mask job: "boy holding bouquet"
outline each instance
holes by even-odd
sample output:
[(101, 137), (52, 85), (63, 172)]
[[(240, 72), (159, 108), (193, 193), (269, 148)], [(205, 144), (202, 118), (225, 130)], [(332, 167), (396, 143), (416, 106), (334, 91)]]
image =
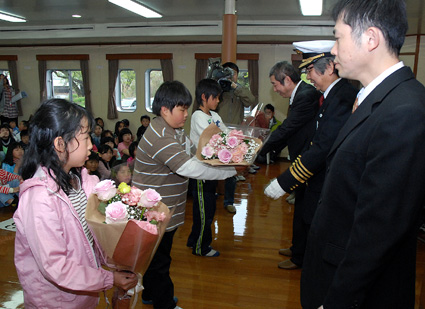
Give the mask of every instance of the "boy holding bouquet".
[(170, 254), (174, 235), (178, 227), (184, 223), (186, 199), (188, 184), (188, 178), (218, 180), (232, 176), (237, 173), (233, 167), (227, 167), (215, 168), (202, 163), (194, 157), (190, 157), (190, 141), (184, 135), (181, 129), (184, 125), (188, 115), (188, 109), (192, 101), (192, 96), (185, 86), (179, 81), (163, 82), (156, 92), (152, 108), (157, 117), (153, 119), (139, 142), (134, 171), (132, 185), (144, 190), (150, 188), (154, 189), (162, 196), (162, 200), (169, 208), (174, 209), (173, 215), (150, 265), (143, 278), (144, 288), (142, 298), (143, 304), (153, 304), (154, 308), (163, 308), (168, 309), (179, 308), (176, 304), (177, 300), (174, 296), (174, 286), (169, 274), (171, 259)]
[[(191, 248), (194, 255), (212, 257), (216, 257), (221, 254), (217, 251), (211, 248), (212, 236), (211, 226), (215, 214), (216, 206), (216, 194), (217, 180), (212, 180), (190, 179), (189, 187), (192, 191), (193, 199), (193, 221), (192, 230), (188, 238), (187, 246)], [(192, 142), (198, 146), (200, 135), (211, 123), (215, 123), (221, 130), (226, 131), (226, 127), (223, 123), (222, 118), (215, 111), (219, 103), (219, 98), (222, 91), (221, 87), (215, 80), (209, 79), (203, 79), (197, 85), (195, 94), (196, 98), (196, 105), (192, 115), (190, 137)]]

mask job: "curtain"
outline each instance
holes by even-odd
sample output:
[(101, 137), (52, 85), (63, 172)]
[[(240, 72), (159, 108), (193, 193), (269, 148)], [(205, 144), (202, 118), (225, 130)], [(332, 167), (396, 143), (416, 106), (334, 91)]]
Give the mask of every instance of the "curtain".
[(208, 68), (208, 63), (209, 65), (208, 59), (197, 59), (196, 62), (195, 81), (196, 85), (198, 84), (200, 80), (204, 79), (206, 77)]
[[(17, 65), (15, 60), (9, 60), (8, 63), (8, 69), (10, 73), (12, 85), (13, 85), (13, 89), (15, 90), (15, 94), (18, 94), (20, 90), (19, 87), (18, 78)], [(22, 108), (21, 104), (21, 100), (18, 100), (17, 103), (18, 112), (18, 116), (23, 116)]]
[(47, 89), (46, 80), (47, 66), (47, 62), (44, 60), (39, 60), (38, 63), (39, 74), (40, 94), (40, 102), (42, 102), (46, 100), (47, 98)]
[(118, 67), (119, 61), (117, 60), (108, 60), (108, 70), (109, 80), (108, 89), (109, 93), (108, 100), (108, 109), (107, 118), (110, 119), (117, 119), (118, 117), (118, 112), (116, 107), (115, 88), (116, 83), (118, 75)]
[(256, 100), (256, 103), (258, 103), (259, 89), (259, 84), (258, 71), (259, 73), (258, 64), (258, 60), (248, 60), (248, 72), (250, 87), (251, 92), (254, 96)]
[(173, 76), (173, 66), (172, 59), (160, 59), (161, 67), (164, 81), (173, 81), (174, 77)]
[(80, 60), (80, 66), (82, 74), (84, 92), (85, 96), (85, 106), (86, 110), (92, 113), (91, 98), (91, 92), (89, 79), (89, 75), (88, 60)]

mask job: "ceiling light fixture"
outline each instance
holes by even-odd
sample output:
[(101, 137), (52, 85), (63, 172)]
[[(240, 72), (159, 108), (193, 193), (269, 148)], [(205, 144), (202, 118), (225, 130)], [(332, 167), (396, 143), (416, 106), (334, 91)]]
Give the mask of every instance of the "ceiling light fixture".
[(130, 0), (107, 0), (110, 2), (121, 7), (140, 15), (146, 18), (160, 18), (163, 16), (146, 7), (140, 4)]
[(300, 5), (301, 9), (302, 15), (307, 16), (318, 16), (322, 15), (323, 0), (299, 0)]
[(75, 18), (81, 18), (82, 16), (78, 14), (73, 14), (72, 17)]
[(18, 16), (8, 13), (0, 11), (0, 19), (3, 20), (11, 22), (26, 22), (26, 19), (22, 17)]

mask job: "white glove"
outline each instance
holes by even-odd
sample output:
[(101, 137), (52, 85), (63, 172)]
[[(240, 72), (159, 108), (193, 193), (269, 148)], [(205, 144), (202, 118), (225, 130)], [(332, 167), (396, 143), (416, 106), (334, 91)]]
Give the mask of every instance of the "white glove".
[(264, 192), (265, 195), (276, 200), (282, 196), (286, 193), (281, 187), (278, 182), (277, 179), (275, 179), (271, 181), (265, 189)]

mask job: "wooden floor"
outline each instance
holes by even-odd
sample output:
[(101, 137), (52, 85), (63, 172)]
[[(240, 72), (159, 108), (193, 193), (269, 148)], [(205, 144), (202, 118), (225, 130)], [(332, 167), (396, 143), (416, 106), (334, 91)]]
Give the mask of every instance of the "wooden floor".
[[(300, 308), (299, 293), (299, 286), (301, 270), (279, 270), (277, 264), (285, 258), (278, 254), (278, 249), (291, 246), (293, 205), (289, 205), (284, 198), (274, 201), (264, 197), (263, 192), (265, 186), (270, 180), (284, 171), (288, 166), (287, 162), (282, 161), (272, 165), (262, 165), (258, 173), (254, 175), (248, 174), (245, 181), (237, 183), (235, 202), (238, 214), (232, 215), (223, 209), (223, 195), (219, 196), (214, 224), (213, 247), (221, 252), (220, 257), (214, 258), (194, 256), (186, 245), (187, 238), (191, 228), (192, 202), (188, 199), (186, 222), (176, 233), (172, 252), (173, 261), (171, 268), (171, 275), (175, 285), (175, 294), (179, 299), (178, 305), (185, 309), (197, 308)], [(14, 232), (0, 230), (0, 308), (23, 308), (22, 293), (13, 263), (13, 254)], [(421, 287), (425, 272), (425, 244), (418, 240), (417, 278), (417, 308), (424, 308), (425, 301), (419, 306), (420, 291), (424, 290), (422, 298), (425, 298), (425, 286)], [(0, 221), (8, 219), (12, 216), (12, 210), (4, 207), (0, 212)], [(143, 305), (139, 299), (136, 308), (152, 308), (152, 306)], [(102, 298), (98, 308), (106, 308), (105, 302)], [(107, 295), (111, 295), (110, 290)]]

